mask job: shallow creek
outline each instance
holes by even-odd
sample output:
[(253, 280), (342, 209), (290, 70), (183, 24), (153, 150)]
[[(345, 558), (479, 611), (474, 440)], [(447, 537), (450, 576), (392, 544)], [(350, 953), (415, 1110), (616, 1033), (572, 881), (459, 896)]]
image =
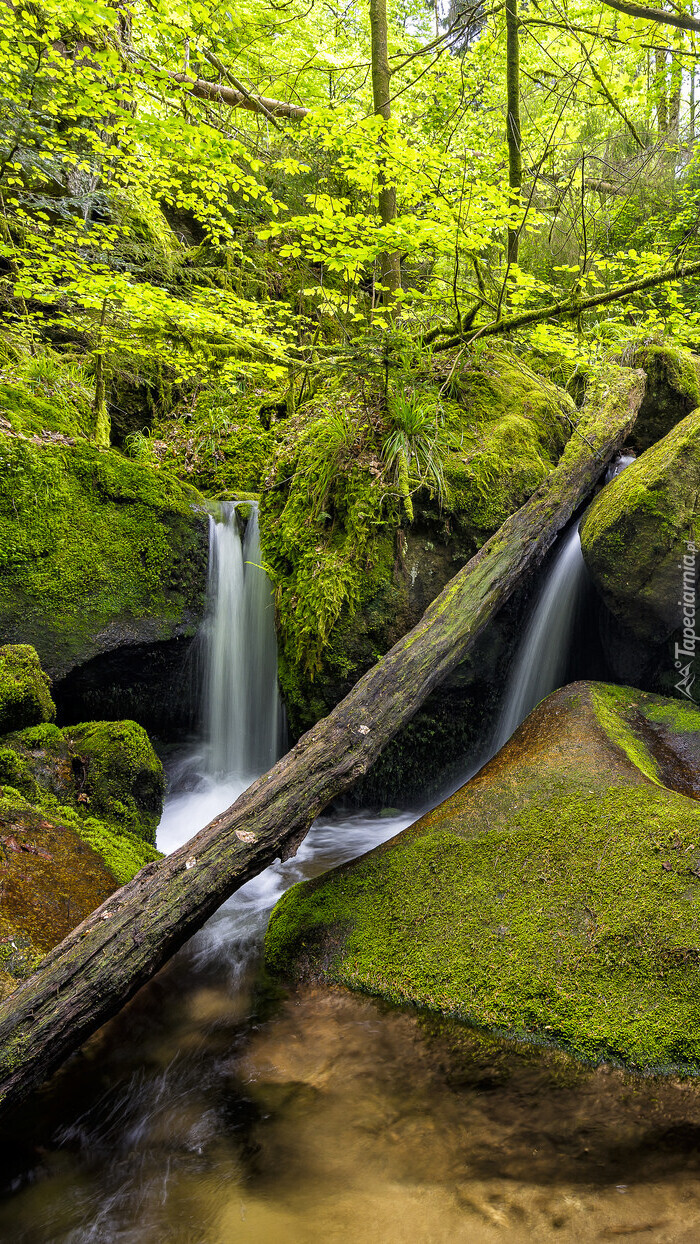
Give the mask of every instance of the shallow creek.
[[(1, 1143), (6, 1195), (0, 1203), (0, 1240), (22, 1244), (140, 1243), (205, 1244), (340, 1241), (421, 1244), (629, 1240), (693, 1242), (700, 1239), (700, 1091), (693, 1085), (634, 1078), (608, 1068), (584, 1069), (560, 1054), (516, 1046), (337, 992), (310, 990), (277, 995), (256, 985), (262, 936), (270, 909), (285, 887), (358, 853), (397, 832), (409, 819), (354, 818), (317, 823), (295, 859), (273, 866), (233, 897), (166, 969), (55, 1078)], [(190, 821), (236, 793), (235, 784), (214, 784), (169, 802), (161, 842), (171, 849)]]
[[(680, 1244), (700, 1242), (700, 1084), (636, 1078), (610, 1068), (586, 1069), (559, 1053), (512, 1044), (339, 992), (310, 990), (285, 992), (260, 982), (260, 954), (269, 912), (286, 887), (360, 854), (399, 831), (414, 818), (408, 813), (385, 817), (338, 816), (317, 822), (294, 859), (274, 865), (234, 895), (152, 983), (82, 1049), (0, 1135), (0, 1242), (10, 1244), (307, 1244), (453, 1244), (548, 1244), (625, 1239)], [(159, 831), (160, 849), (170, 852), (237, 797), (247, 780), (215, 774), (261, 770), (271, 762), (278, 737), (275, 658), (269, 592), (253, 578), (260, 562), (256, 513), (242, 545), (231, 506), (220, 523), (212, 520), (212, 609), (208, 645), (208, 732), (218, 745), (189, 755), (174, 782)], [(542, 591), (525, 636), (553, 633), (552, 610), (562, 622), (560, 648), (569, 642), (580, 568), (575, 527), (552, 560), (553, 576), (566, 572), (557, 593)], [(564, 675), (531, 658), (540, 675), (514, 716), (518, 719)], [(241, 650), (229, 640), (235, 622)], [(254, 755), (241, 755), (253, 739)]]

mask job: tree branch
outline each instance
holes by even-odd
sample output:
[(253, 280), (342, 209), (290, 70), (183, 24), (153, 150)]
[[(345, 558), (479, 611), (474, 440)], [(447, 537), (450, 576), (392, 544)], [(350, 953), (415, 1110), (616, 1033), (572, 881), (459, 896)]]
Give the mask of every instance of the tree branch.
[(682, 267), (678, 266), (661, 273), (632, 282), (609, 291), (582, 299), (576, 293), (567, 299), (504, 319), (495, 320), (479, 328), (471, 338), (467, 339), (463, 334), (450, 338), (434, 347), (434, 351), (443, 351), (488, 336), (497, 335), (532, 325), (554, 317), (561, 318), (575, 317), (584, 312), (628, 297), (635, 293), (673, 281), (700, 275), (700, 261)]
[(161, 71), (171, 81), (183, 87), (195, 98), (241, 108), (271, 119), (275, 117), (282, 117), (290, 120), (301, 121), (309, 114), (308, 108), (262, 96), (253, 96), (243, 89), (237, 89), (213, 83), (201, 78), (194, 79), (185, 74), (172, 71)]
[(643, 20), (667, 24), (683, 30), (692, 31), (700, 31), (700, 20), (691, 16), (669, 12), (634, 3), (629, 0), (603, 0), (603, 3), (612, 8), (629, 16)]

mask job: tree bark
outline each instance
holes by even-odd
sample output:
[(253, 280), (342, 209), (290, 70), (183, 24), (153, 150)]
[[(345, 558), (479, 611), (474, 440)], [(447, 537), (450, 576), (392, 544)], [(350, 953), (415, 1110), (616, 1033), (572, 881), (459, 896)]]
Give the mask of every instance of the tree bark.
[(285, 859), (295, 851), (319, 811), (366, 772), (390, 740), (411, 717), (434, 688), (465, 658), (483, 629), (527, 573), (541, 559), (628, 436), (644, 393), (644, 373), (612, 367), (605, 383), (594, 389), (559, 463), (526, 504), (509, 519), (435, 599), (418, 624), (360, 679), (348, 696), (228, 809), (171, 856), (146, 866), (48, 954), (31, 977), (0, 1006), (0, 1113), (17, 1104), (90, 1035), (122, 1006), (205, 921), (226, 898), (280, 855)]
[(255, 96), (246, 92), (199, 78), (195, 79), (184, 73), (177, 73), (173, 71), (162, 71), (168, 79), (182, 86), (194, 97), (211, 102), (225, 104), (231, 107), (238, 107), (265, 116), (279, 117), (297, 121), (303, 120), (310, 110), (302, 106), (262, 96)]
[[(511, 208), (517, 209), (521, 203), (522, 165), (520, 103), (520, 68), (519, 23), (517, 0), (506, 0), (505, 8), (507, 41), (506, 64), (507, 96), (507, 143), (508, 147), (510, 202)], [(508, 229), (507, 246), (507, 260), (509, 264), (518, 262), (520, 226), (511, 224)]]
[[(476, 329), (473, 334), (473, 339), (514, 331), (551, 318), (567, 318), (576, 317), (583, 313), (672, 281), (681, 280), (700, 275), (700, 262), (675, 267), (660, 273), (631, 282), (603, 293), (584, 298), (575, 295), (554, 303), (506, 318), (497, 319)], [(444, 351), (465, 343), (466, 334), (460, 333), (441, 342), (433, 348), (437, 351)]]
[(669, 127), (669, 117), (667, 87), (667, 63), (666, 59), (667, 53), (657, 48), (655, 52), (655, 70), (654, 91), (656, 99), (657, 123), (657, 133), (660, 141), (665, 140)]
[[(378, 209), (382, 225), (392, 224), (396, 217), (396, 187), (391, 175), (387, 172), (386, 129), (391, 116), (390, 95), (390, 73), (388, 55), (388, 36), (386, 0), (370, 0), (371, 59), (374, 112), (383, 120), (378, 141)], [(396, 252), (382, 252), (380, 259), (380, 280), (382, 287), (382, 303), (387, 307), (401, 286), (400, 255)]]
[(671, 25), (678, 29), (692, 31), (700, 31), (700, 20), (689, 15), (663, 11), (659, 9), (631, 2), (631, 0), (602, 0), (605, 5), (625, 14), (642, 20)]

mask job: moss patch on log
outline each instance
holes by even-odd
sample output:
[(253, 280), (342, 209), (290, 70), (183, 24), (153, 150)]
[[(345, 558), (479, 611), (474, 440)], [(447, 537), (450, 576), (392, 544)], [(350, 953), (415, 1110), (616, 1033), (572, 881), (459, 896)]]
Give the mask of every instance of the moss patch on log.
[[(266, 963), (274, 972), (339, 984), (524, 1038), (562, 1045), (588, 1060), (611, 1059), (644, 1069), (700, 1069), (700, 1008), (696, 987), (700, 948), (700, 805), (659, 782), (656, 739), (646, 732), (646, 725), (662, 732), (683, 767), (682, 743), (688, 739), (688, 719), (677, 733), (668, 703), (655, 696), (593, 684), (576, 684), (554, 694), (538, 708), (494, 761), (456, 795), (384, 846), (322, 878), (293, 887), (274, 909), (266, 940)], [(692, 734), (700, 742), (700, 711)]]

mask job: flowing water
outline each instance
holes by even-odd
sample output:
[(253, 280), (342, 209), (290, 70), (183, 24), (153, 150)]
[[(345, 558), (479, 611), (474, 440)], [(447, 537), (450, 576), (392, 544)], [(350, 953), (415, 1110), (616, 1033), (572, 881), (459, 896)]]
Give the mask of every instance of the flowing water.
[[(580, 519), (565, 531), (556, 544), (553, 557), (518, 646), (488, 751), (488, 757), (495, 755), (539, 702), (568, 681), (577, 632), (580, 627), (584, 603), (590, 591), (590, 584), (582, 553), (579, 533)], [(605, 483), (609, 483), (635, 460), (633, 455), (619, 454), (606, 470)]]
[[(333, 990), (274, 990), (259, 978), (260, 948), (269, 911), (287, 886), (359, 854), (395, 833), (413, 818), (406, 815), (327, 817), (315, 825), (293, 860), (273, 865), (234, 895), (158, 976), (59, 1073), (0, 1140), (4, 1194), (0, 1202), (0, 1241), (16, 1244), (288, 1244), (376, 1244), (494, 1244), (574, 1244), (619, 1239), (685, 1244), (700, 1241), (700, 1095), (694, 1084), (636, 1078), (609, 1068), (585, 1069), (561, 1054), (511, 1044)], [(220, 678), (208, 680), (210, 700), (221, 693), (220, 720), (228, 706), (250, 724), (248, 734), (232, 722), (226, 749), (215, 739), (216, 717), (208, 716), (210, 746), (179, 770), (184, 786), (168, 800), (158, 840), (171, 850), (239, 793), (278, 736), (255, 725), (258, 706), (240, 697), (229, 668), (239, 658), (220, 643), (216, 628), (231, 625), (230, 640), (249, 653), (240, 675), (265, 668), (263, 700), (277, 712), (276, 663), (254, 647), (268, 620), (269, 586), (252, 578), (256, 528), (249, 525), (242, 549), (232, 510), (212, 532), (214, 602), (208, 641), (210, 667), (220, 661)], [(221, 609), (223, 564), (238, 578), (239, 594)]]
[(576, 627), (587, 586), (587, 573), (581, 550), (578, 523), (575, 523), (561, 539), (553, 561), (527, 625), (516, 655), (494, 735), (492, 754), (498, 751), (537, 704), (546, 696), (566, 682), (574, 631)]
[(278, 757), (280, 723), (274, 608), (270, 584), (262, 568), (257, 504), (249, 503), (250, 515), (241, 541), (236, 504), (225, 503), (220, 518), (210, 517), (209, 593), (211, 604), (206, 636), (208, 649), (205, 707), (208, 771), (214, 776), (244, 779), (267, 770)]

